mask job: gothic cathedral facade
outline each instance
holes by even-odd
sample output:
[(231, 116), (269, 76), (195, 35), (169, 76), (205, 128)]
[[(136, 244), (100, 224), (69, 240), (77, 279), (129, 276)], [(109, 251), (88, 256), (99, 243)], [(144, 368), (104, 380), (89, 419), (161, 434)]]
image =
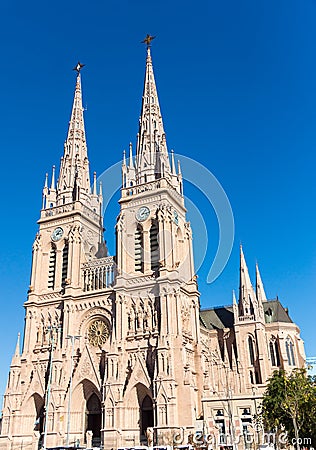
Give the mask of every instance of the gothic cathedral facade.
[(240, 253), (240, 285), (238, 302), (234, 296), (232, 306), (201, 310), (193, 258), (192, 231), (186, 216), (181, 168), (175, 164), (173, 152), (169, 156), (158, 98), (150, 50), (148, 45), (141, 114), (135, 156), (131, 145), (129, 158), (123, 158), (120, 211), (116, 224), (116, 256), (109, 256), (103, 239), (102, 187), (98, 186), (95, 173), (91, 184), (83, 115), (80, 64), (78, 68), (73, 107), (58, 178), (53, 170), (51, 182), (46, 177), (38, 232), (34, 241), (31, 280), (25, 308), (25, 325), (22, 353), (19, 340), (12, 360), (3, 406), (0, 449), (51, 447), (79, 443), (83, 446), (101, 446), (106, 449), (135, 446), (152, 439), (154, 443), (187, 442), (188, 436), (197, 430), (218, 435), (223, 445), (229, 445), (231, 439), (242, 435), (252, 424), (268, 378), (278, 366), (287, 369), (304, 366), (304, 347), (298, 328), (278, 299), (267, 300), (258, 267), (255, 288), (251, 283), (242, 249)]

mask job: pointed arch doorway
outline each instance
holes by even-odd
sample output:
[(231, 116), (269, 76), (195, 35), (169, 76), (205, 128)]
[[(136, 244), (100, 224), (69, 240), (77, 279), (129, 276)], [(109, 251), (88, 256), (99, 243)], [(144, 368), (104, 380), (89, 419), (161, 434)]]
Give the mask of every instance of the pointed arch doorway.
[(146, 431), (148, 427), (153, 427), (154, 425), (154, 421), (153, 404), (152, 399), (148, 396), (150, 395), (146, 395), (143, 400), (141, 404), (140, 413), (141, 434), (141, 438), (145, 438), (146, 436)]
[(92, 442), (93, 446), (100, 446), (101, 442), (101, 416), (102, 418), (101, 403), (99, 398), (94, 392), (87, 401), (86, 406), (86, 433), (89, 429), (93, 434)]

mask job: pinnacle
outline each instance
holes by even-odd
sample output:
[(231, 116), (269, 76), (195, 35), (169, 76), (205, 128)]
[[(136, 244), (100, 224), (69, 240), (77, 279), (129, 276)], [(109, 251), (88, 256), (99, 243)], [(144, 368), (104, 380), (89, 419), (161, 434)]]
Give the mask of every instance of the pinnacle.
[(147, 35), (144, 41), (147, 45), (146, 69), (145, 72), (141, 113), (139, 127), (136, 156), (137, 172), (137, 182), (141, 183), (154, 180), (166, 176), (171, 176), (171, 171), (163, 123), (155, 80), (149, 44), (154, 37)]
[(77, 73), (75, 89), (72, 109), (67, 136), (64, 148), (64, 157), (61, 162), (57, 188), (58, 193), (57, 204), (69, 203), (75, 200), (79, 200), (89, 204), (91, 191), (89, 169), (89, 163), (87, 154), (87, 150), (83, 112), (81, 80), (81, 70), (84, 65), (79, 62), (74, 68)]

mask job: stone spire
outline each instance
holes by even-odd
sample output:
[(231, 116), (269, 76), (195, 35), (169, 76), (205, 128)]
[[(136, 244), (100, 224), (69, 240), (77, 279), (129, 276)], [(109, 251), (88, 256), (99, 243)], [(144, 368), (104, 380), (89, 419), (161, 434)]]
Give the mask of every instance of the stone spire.
[(18, 333), (17, 341), (14, 355), (13, 355), (11, 363), (11, 367), (18, 367), (21, 365), (20, 348), (20, 333)]
[(258, 263), (256, 263), (256, 295), (259, 303), (261, 303), (268, 300), (267, 299), (265, 292), (263, 283), (261, 277), (258, 265)]
[(68, 131), (67, 138), (64, 145), (64, 154), (61, 160), (60, 171), (57, 186), (58, 195), (57, 200), (58, 205), (79, 200), (85, 203), (90, 203), (90, 195), (91, 193), (89, 171), (89, 163), (87, 153), (82, 101), (81, 78), (80, 70), (84, 66), (79, 63), (74, 69), (77, 71), (77, 77), (73, 105)]
[(234, 323), (238, 322), (238, 318), (239, 314), (238, 306), (235, 293), (235, 290), (233, 290), (232, 293), (233, 310), (234, 318)]
[[(264, 314), (263, 307), (262, 303), (256, 295), (250, 279), (247, 265), (245, 259), (242, 247), (240, 244), (240, 276), (239, 299), (239, 316), (254, 316), (255, 320), (264, 321)], [(261, 281), (262, 289), (263, 287), (262, 283)], [(263, 289), (263, 293), (265, 297), (265, 295)]]
[(50, 191), (55, 190), (55, 165), (53, 165), (52, 171), (52, 175), (51, 184)]
[(130, 141), (129, 148), (129, 167), (130, 169), (134, 169), (133, 156), (132, 148), (132, 144)]
[(136, 176), (137, 184), (152, 181), (163, 177), (170, 178), (171, 173), (165, 134), (154, 75), (150, 47), (150, 41), (145, 41), (147, 44), (147, 52), (146, 67), (143, 92), (141, 113), (139, 121), (139, 131), (137, 137), (136, 160), (137, 171)]
[(255, 294), (250, 278), (247, 265), (245, 259), (243, 251), (242, 245), (240, 245), (240, 274), (239, 297), (239, 309), (240, 315), (245, 316), (254, 314), (254, 303), (256, 303), (256, 299)]
[(48, 188), (48, 175), (46, 172), (45, 183), (43, 190), (43, 203), (42, 207), (43, 209), (50, 208), (56, 206), (56, 201), (57, 193), (56, 195), (55, 176), (55, 166), (53, 166), (52, 169), (52, 176), (51, 181), (50, 188)]
[(44, 186), (42, 194), (42, 209), (46, 208), (46, 204), (48, 193), (48, 173), (46, 173), (45, 178)]
[(122, 186), (125, 188), (133, 186), (136, 184), (135, 175), (135, 169), (133, 160), (133, 156), (132, 143), (130, 143), (129, 146), (129, 157), (128, 164), (127, 166), (126, 159), (126, 154), (125, 149), (123, 153), (122, 174)]
[(174, 152), (175, 151), (171, 150), (171, 167), (172, 175), (177, 175), (176, 173), (176, 169), (174, 156)]

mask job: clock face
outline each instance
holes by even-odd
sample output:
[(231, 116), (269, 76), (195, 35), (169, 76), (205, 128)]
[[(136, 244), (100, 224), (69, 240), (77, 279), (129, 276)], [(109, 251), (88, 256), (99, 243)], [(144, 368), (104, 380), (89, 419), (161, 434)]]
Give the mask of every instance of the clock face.
[(136, 219), (141, 222), (146, 220), (149, 216), (150, 215), (150, 211), (148, 207), (144, 206), (140, 208), (139, 209), (136, 214)]
[(179, 222), (179, 219), (178, 214), (176, 210), (174, 210), (173, 213), (174, 222), (177, 226)]
[(51, 236), (51, 239), (56, 242), (57, 241), (58, 241), (62, 238), (63, 234), (64, 233), (62, 228), (61, 227), (57, 227), (53, 232)]

